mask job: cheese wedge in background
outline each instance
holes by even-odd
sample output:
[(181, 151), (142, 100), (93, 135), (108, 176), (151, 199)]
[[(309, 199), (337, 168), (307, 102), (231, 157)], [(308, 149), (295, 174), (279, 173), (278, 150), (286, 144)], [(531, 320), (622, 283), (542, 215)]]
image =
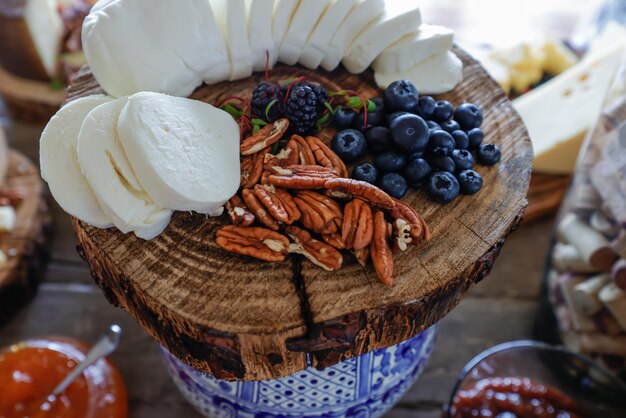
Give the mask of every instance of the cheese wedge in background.
[(358, 35), (384, 13), (385, 9), (385, 0), (361, 0), (352, 10), (333, 35), (326, 49), (321, 65), (326, 71), (334, 71), (339, 65), (344, 57), (346, 52)]
[(303, 47), (323, 14), (329, 5), (329, 0), (301, 0), (299, 5), (291, 19), (291, 22), (279, 49), (278, 56), (279, 61), (289, 65), (295, 65), (298, 61), (302, 52)]
[(275, 0), (273, 23), (272, 29), (275, 48), (279, 49), (286, 34), (289, 28), (292, 18), (300, 3), (300, 0)]
[(301, 53), (299, 62), (306, 67), (312, 69), (318, 68), (322, 61), (329, 43), (335, 33), (341, 24), (352, 10), (359, 0), (332, 0), (326, 11), (309, 37)]
[(368, 26), (353, 42), (342, 61), (347, 70), (354, 74), (359, 74), (366, 70), (372, 63), (385, 49), (405, 36), (417, 30), (422, 22), (421, 14), (419, 7), (416, 3), (404, 0), (387, 0), (385, 3), (385, 12), (381, 18), (373, 24)]
[(532, 85), (539, 82), (542, 78), (544, 73), (543, 68), (546, 56), (545, 52), (540, 44), (536, 42), (523, 42), (510, 47), (494, 51), (489, 57), (505, 65), (509, 69), (511, 88), (519, 93), (524, 92)]
[(277, 59), (277, 52), (274, 43), (272, 31), (273, 13), (275, 0), (246, 0), (246, 11), (248, 26), (248, 38), (252, 55), (253, 71), (263, 71), (268, 63), (268, 69), (272, 69)]
[(26, 1), (4, 1), (4, 4), (0, 4), (0, 63), (5, 69), (13, 74), (23, 78), (47, 81), (58, 74), (58, 59), (64, 32), (62, 20), (57, 8), (58, 4), (56, 0), (28, 0)]
[(426, 60), (402, 72), (389, 74), (375, 72), (375, 79), (377, 84), (381, 89), (385, 89), (392, 83), (397, 80), (410, 80), (416, 87), (420, 94), (440, 94), (452, 90), (456, 85), (462, 81), (463, 73), (463, 65), (460, 59), (453, 53), (449, 51), (443, 54), (433, 56)]
[(155, 91), (186, 97), (203, 81), (211, 83), (228, 79), (230, 72), (229, 58), (223, 36), (217, 24), (208, 0), (188, 0), (183, 8), (179, 3), (168, 0), (114, 0), (93, 9), (84, 21), (82, 32), (83, 47), (86, 58), (96, 79), (108, 94), (119, 97), (141, 91)]
[(108, 228), (113, 226), (111, 218), (103, 211), (90, 186), (82, 174), (78, 162), (77, 147), (79, 134), (83, 121), (92, 110), (101, 105), (110, 102), (112, 98), (102, 95), (95, 95), (77, 99), (63, 106), (49, 122), (42, 133), (40, 140), (40, 169), (42, 178), (46, 181), (54, 198), (64, 211), (82, 221), (99, 228)]
[(601, 113), (606, 98), (623, 56), (623, 49), (619, 46), (610, 50), (606, 50), (596, 56), (591, 60), (584, 60), (557, 77), (514, 100), (513, 104), (525, 123), (534, 147), (535, 158), (533, 169), (539, 172), (565, 174), (573, 172), (580, 147), (588, 131), (594, 127)]
[(551, 75), (558, 75), (575, 65), (578, 61), (578, 56), (566, 46), (560, 40), (552, 38), (546, 38), (542, 47), (545, 57), (542, 67), (543, 71)]
[(247, 30), (248, 26), (247, 20), (245, 0), (210, 0), (211, 5), (221, 28), (229, 53), (231, 69), (229, 80), (236, 80), (248, 77), (252, 74), (252, 63), (253, 59)]
[(120, 113), (128, 101), (127, 96), (102, 105), (89, 112), (83, 124), (78, 139), (78, 160), (83, 174), (86, 178), (104, 211), (112, 219), (115, 226), (124, 233), (133, 232), (140, 238), (148, 240), (158, 236), (168, 225), (172, 214), (171, 210), (157, 206), (139, 184), (127, 159), (118, 137), (117, 126)]
[(138, 93), (130, 98), (119, 119), (118, 130), (122, 145), (140, 183), (152, 199), (160, 206), (182, 211), (193, 211), (214, 215), (220, 215), (223, 205), (237, 192), (240, 182), (240, 164), (239, 154), (240, 134), (238, 125), (228, 113), (203, 102), (153, 93)]
[(454, 36), (453, 30), (442, 26), (422, 24), (417, 31), (406, 36), (394, 44), (384, 50), (375, 60), (373, 66), (374, 71), (382, 73), (395, 73), (403, 71), (425, 60), (434, 55), (442, 55), (451, 49)]
[(481, 64), (493, 79), (500, 85), (508, 96), (511, 92), (511, 79), (508, 67), (502, 63), (494, 59), (489, 57), (484, 58), (480, 59)]

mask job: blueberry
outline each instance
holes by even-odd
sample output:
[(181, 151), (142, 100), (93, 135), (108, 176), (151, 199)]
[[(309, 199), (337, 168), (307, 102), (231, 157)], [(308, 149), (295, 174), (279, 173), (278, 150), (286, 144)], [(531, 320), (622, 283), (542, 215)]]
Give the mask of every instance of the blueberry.
[(452, 201), (459, 195), (460, 189), (459, 183), (453, 175), (447, 172), (435, 172), (430, 178), (428, 183), (427, 190), (429, 197), (436, 202), (442, 204), (446, 204)]
[(473, 150), (474, 150), (478, 149), (482, 142), (484, 138), (484, 134), (481, 128), (474, 128), (467, 132), (468, 137), (469, 141), (469, 145), (468, 149)]
[(423, 158), (424, 156), (424, 152), (422, 151), (418, 151), (420, 152), (415, 152), (409, 155), (408, 161), (409, 160), (414, 160), (412, 159)]
[(451, 119), (447, 121), (440, 124), (441, 128), (447, 132), (450, 133), (461, 129), (459, 124), (455, 121)]
[(376, 108), (375, 111), (379, 112), (384, 112), (384, 103), (382, 98), (375, 98), (370, 100), (375, 104)]
[(475, 165), (475, 160), (472, 154), (468, 150), (462, 149), (455, 149), (452, 153), (451, 157), (455, 164), (456, 168), (458, 171), (471, 169)]
[(428, 119), (427, 124), (428, 126), (430, 131), (435, 130), (442, 130), (441, 125), (433, 121), (429, 120)]
[(461, 192), (466, 195), (472, 195), (477, 193), (482, 188), (483, 184), (483, 180), (479, 173), (473, 170), (464, 170), (459, 173), (457, 177), (460, 185)]
[(419, 100), (418, 92), (415, 86), (409, 80), (400, 80), (394, 82), (385, 90), (383, 98), (384, 100), (384, 105), (387, 112), (402, 111), (412, 112), (417, 107)]
[(392, 146), (391, 140), (391, 136), (389, 130), (384, 127), (380, 126), (378, 127), (374, 127), (367, 131), (365, 136), (367, 141), (368, 149), (375, 154), (379, 154), (391, 150)]
[(433, 119), (433, 114), (435, 110), (437, 102), (430, 96), (424, 96), (419, 98), (418, 105), (416, 109), (416, 114), (420, 116), (425, 119)]
[(359, 131), (352, 129), (348, 129), (339, 132), (334, 136), (331, 142), (331, 148), (343, 161), (348, 162), (354, 161), (362, 157), (367, 152), (367, 144), (364, 135)]
[(399, 112), (394, 112), (388, 115), (387, 114), (387, 118), (388, 124), (390, 124), (397, 118), (404, 115), (408, 115), (412, 113), (401, 111), (397, 111)]
[(390, 128), (394, 145), (404, 152), (409, 153), (423, 150), (428, 143), (429, 133), (428, 125), (426, 123), (421, 117), (415, 115), (409, 114), (397, 117), (390, 125)]
[(337, 130), (343, 130), (351, 128), (355, 122), (357, 117), (357, 113), (353, 109), (345, 107), (339, 107), (334, 114), (333, 119), (333, 124)]
[(383, 175), (379, 183), (379, 187), (388, 194), (392, 197), (399, 199), (403, 198), (407, 194), (408, 190), (408, 186), (407, 182), (404, 177), (397, 173), (388, 173)]
[(404, 176), (408, 182), (412, 185), (418, 185), (422, 183), (427, 180), (430, 175), (432, 171), (431, 167), (425, 159), (419, 158), (411, 158), (407, 164), (403, 172)]
[(481, 110), (475, 105), (471, 103), (464, 103), (459, 105), (454, 113), (454, 118), (465, 131), (480, 127), (483, 121), (483, 115)]
[(353, 128), (362, 132), (364, 132), (374, 127), (379, 126), (385, 125), (385, 116), (383, 112), (377, 111), (372, 112), (367, 112), (367, 125), (365, 125), (365, 112), (360, 112), (356, 118), (354, 123)]
[(492, 144), (484, 144), (479, 147), (477, 153), (477, 157), (478, 161), (481, 165), (490, 166), (494, 165), (500, 161), (501, 157), (501, 151), (496, 145)]
[(452, 105), (449, 101), (441, 100), (436, 102), (435, 109), (433, 113), (433, 120), (437, 122), (444, 122), (448, 120), (453, 116), (454, 110)]
[(428, 161), (432, 167), (433, 171), (438, 171), (452, 173), (456, 172), (456, 166), (454, 161), (451, 157), (447, 156), (436, 156), (429, 159)]
[(455, 142), (453, 138), (449, 133), (442, 130), (436, 130), (431, 132), (429, 136), (428, 147), (428, 151), (431, 155), (436, 156), (446, 156), (450, 155), (455, 148)]
[(375, 158), (374, 163), (381, 171), (386, 172), (391, 172), (400, 170), (406, 163), (406, 157), (402, 154), (393, 151), (389, 151), (379, 155)]
[(453, 138), (455, 141), (455, 148), (460, 149), (468, 149), (469, 145), (469, 140), (468, 133), (467, 135), (464, 131), (458, 130), (457, 131), (453, 131), (451, 134)]
[(355, 167), (352, 172), (352, 178), (356, 180), (364, 181), (371, 184), (375, 184), (378, 179), (378, 170), (373, 164), (369, 163), (364, 163)]

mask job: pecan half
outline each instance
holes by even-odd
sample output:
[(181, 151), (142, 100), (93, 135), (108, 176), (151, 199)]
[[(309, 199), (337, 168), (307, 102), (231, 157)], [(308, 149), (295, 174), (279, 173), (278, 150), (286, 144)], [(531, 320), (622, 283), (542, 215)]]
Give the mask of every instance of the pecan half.
[(243, 189), (242, 194), (243, 198), (246, 204), (255, 216), (258, 221), (264, 225), (272, 230), (277, 231), (280, 227), (280, 226), (276, 219), (269, 215), (265, 207), (253, 190), (249, 189)]
[(372, 261), (379, 280), (382, 284), (389, 286), (393, 285), (393, 271), (394, 269), (392, 252), (388, 242), (388, 238), (389, 228), (383, 212), (381, 211), (376, 211), (374, 215), (374, 235), (371, 247), (370, 248)]
[(279, 153), (275, 155), (268, 153), (265, 156), (263, 166), (263, 173), (261, 179), (261, 184), (269, 184), (268, 178), (271, 173), (271, 168), (275, 166), (278, 167), (286, 167), (298, 164), (299, 160), (297, 145), (290, 142), (287, 147), (282, 149)]
[(357, 260), (362, 267), (365, 267), (370, 257), (370, 247), (365, 247), (365, 248), (358, 250), (353, 250), (353, 254), (354, 254)]
[(340, 252), (331, 246), (313, 238), (306, 230), (293, 226), (286, 227), (286, 232), (292, 239), (294, 243), (290, 244), (288, 251), (291, 253), (301, 254), (318, 266), (328, 271), (333, 271), (338, 269), (342, 266), (343, 258)]
[(244, 227), (249, 226), (254, 222), (255, 218), (254, 214), (250, 211), (241, 198), (237, 195), (235, 195), (225, 204), (227, 211), (232, 223), (236, 226), (240, 226)]
[(325, 144), (317, 137), (309, 136), (306, 139), (315, 157), (315, 160), (321, 165), (328, 168), (333, 168), (337, 169), (340, 177), (348, 177), (348, 172), (346, 167), (342, 160)]
[(240, 153), (243, 155), (250, 155), (255, 154), (279, 141), (283, 137), (289, 126), (289, 122), (287, 118), (282, 118), (271, 124), (266, 125), (255, 134), (249, 137), (243, 141), (240, 147)]
[(377, 187), (369, 183), (352, 179), (342, 178), (336, 178), (327, 181), (324, 185), (325, 188), (334, 192), (347, 193), (357, 197), (359, 197), (375, 206), (385, 209), (392, 209), (397, 204), (389, 195)]
[(254, 189), (255, 195), (275, 220), (289, 225), (301, 218), (301, 214), (291, 195), (286, 190), (275, 187), (271, 185), (257, 185)]
[(293, 135), (290, 140), (290, 144), (292, 143), (297, 146), (299, 161), (299, 165), (315, 165), (316, 161), (315, 157), (311, 148), (307, 141), (302, 137), (298, 135)]
[(403, 252), (407, 250), (409, 245), (413, 240), (410, 234), (411, 230), (411, 226), (407, 222), (402, 219), (395, 219), (392, 224), (392, 231), (393, 249), (394, 253)]
[(373, 214), (371, 208), (367, 203), (360, 199), (354, 199), (346, 204), (344, 208), (344, 214), (342, 228), (342, 239), (346, 244), (346, 248), (358, 250), (368, 247), (371, 243), (373, 235)]
[(269, 147), (256, 154), (247, 156), (242, 156), (241, 161), (241, 179), (240, 186), (243, 188), (251, 188), (258, 184), (262, 176), (264, 159), (269, 150)]
[(407, 222), (411, 228), (410, 234), (414, 244), (417, 244), (421, 242), (430, 240), (431, 236), (430, 229), (424, 219), (411, 207), (407, 204), (399, 200), (394, 199), (396, 204), (394, 208), (391, 209), (390, 214), (394, 219), (401, 219)]
[(335, 234), (324, 234), (323, 233), (322, 238), (326, 243), (339, 250), (342, 250), (346, 249), (346, 245), (341, 236), (341, 234), (337, 233), (333, 233)]
[(224, 250), (256, 258), (262, 260), (272, 262), (279, 262), (285, 260), (288, 250), (290, 244), (288, 238), (283, 235), (267, 229), (258, 227), (249, 227), (225, 226), (217, 232), (216, 243)]
[(339, 205), (332, 199), (322, 194), (311, 191), (299, 191), (294, 199), (302, 214), (301, 223), (308, 229), (321, 234), (334, 234), (339, 232), (343, 218), (343, 214)]
[(322, 189), (328, 180), (337, 178), (338, 173), (336, 169), (323, 167), (315, 165), (303, 166), (295, 165), (284, 168), (278, 167), (271, 167), (272, 174), (268, 177), (269, 184), (288, 189), (298, 189), (303, 190), (318, 189)]

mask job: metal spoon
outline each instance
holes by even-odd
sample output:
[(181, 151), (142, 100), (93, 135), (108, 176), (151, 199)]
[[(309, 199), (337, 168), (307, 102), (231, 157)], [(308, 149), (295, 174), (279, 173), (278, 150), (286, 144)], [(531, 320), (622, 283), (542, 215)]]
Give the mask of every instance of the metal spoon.
[(55, 398), (68, 388), (73, 381), (82, 374), (85, 369), (95, 363), (99, 360), (112, 354), (119, 346), (122, 334), (122, 330), (120, 326), (113, 324), (107, 329), (88, 353), (83, 361), (76, 366), (52, 392), (51, 396)]

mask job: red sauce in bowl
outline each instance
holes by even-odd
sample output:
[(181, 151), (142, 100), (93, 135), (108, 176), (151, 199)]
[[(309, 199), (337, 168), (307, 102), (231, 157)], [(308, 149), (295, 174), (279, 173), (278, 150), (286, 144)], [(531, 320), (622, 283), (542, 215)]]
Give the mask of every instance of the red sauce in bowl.
[(470, 387), (459, 390), (454, 398), (450, 416), (454, 418), (477, 417), (497, 417), (518, 418), (581, 418), (585, 417), (575, 401), (557, 389), (547, 386), (528, 378), (506, 377), (508, 378), (488, 378), (480, 380)]
[(86, 344), (73, 340), (56, 338), (31, 340), (18, 344), (0, 352), (0, 418), (127, 418), (127, 397), (121, 376), (115, 367), (107, 360), (101, 360), (88, 368), (60, 395), (55, 399), (47, 399), (48, 395), (79, 362), (83, 360), (89, 348)]

